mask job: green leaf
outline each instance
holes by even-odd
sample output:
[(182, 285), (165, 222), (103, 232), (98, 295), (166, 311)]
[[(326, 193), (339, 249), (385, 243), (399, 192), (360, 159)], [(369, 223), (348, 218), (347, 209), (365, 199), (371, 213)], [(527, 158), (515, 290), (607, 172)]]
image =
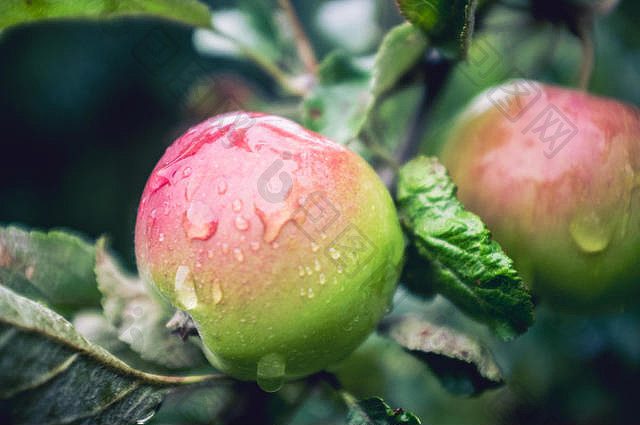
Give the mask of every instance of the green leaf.
[(96, 248), (96, 265), (95, 270), (100, 290), (103, 294), (102, 303), (105, 316), (117, 330), (119, 340), (127, 344), (145, 360), (171, 369), (208, 365), (195, 338), (183, 340), (177, 335), (172, 334), (166, 325), (175, 310), (162, 301), (157, 294), (137, 277), (126, 274), (106, 249), (104, 238), (98, 241)]
[(420, 419), (412, 413), (400, 408), (394, 410), (379, 397), (375, 397), (360, 401), (357, 401), (347, 393), (343, 393), (343, 396), (347, 401), (349, 408), (347, 423), (350, 425), (360, 425), (364, 424), (371, 425), (392, 425), (401, 424), (416, 425), (421, 424)]
[(404, 23), (393, 28), (386, 34), (376, 55), (374, 68), (373, 69), (370, 89), (372, 93), (376, 98), (392, 88), (418, 61), (425, 52), (428, 46), (428, 40), (417, 28), (408, 23)]
[[(404, 106), (413, 104), (400, 99), (385, 113), (379, 116), (373, 128), (368, 128), (375, 115), (375, 109), (398, 84), (401, 79), (412, 69), (424, 54), (428, 43), (424, 35), (407, 23), (391, 29), (384, 38), (372, 65), (362, 65), (363, 61), (351, 57), (342, 51), (337, 51), (327, 56), (318, 69), (318, 79), (316, 87), (305, 97), (303, 104), (303, 125), (310, 129), (344, 144), (357, 143), (364, 130), (370, 130), (378, 139), (382, 138), (380, 129), (384, 130), (409, 117)], [(389, 146), (396, 146), (392, 137), (385, 137), (379, 144)], [(386, 134), (399, 134), (393, 131)]]
[(311, 130), (344, 144), (348, 144), (356, 139), (365, 122), (367, 113), (372, 97), (369, 91), (369, 71), (357, 66), (354, 60), (341, 50), (328, 55), (318, 68), (318, 84), (312, 92), (306, 96), (303, 102), (303, 125)]
[(130, 423), (150, 417), (168, 393), (176, 386), (205, 382), (209, 380), (220, 379), (219, 375), (184, 377), (172, 377), (150, 374), (133, 369), (102, 348), (87, 341), (61, 316), (40, 304), (17, 294), (4, 286), (0, 280), (0, 406), (11, 423), (66, 424), (99, 424)]
[(413, 355), (427, 363), (430, 368), (439, 379), (444, 388), (457, 395), (475, 395), (487, 389), (497, 387), (503, 383), (502, 375), (489, 349), (477, 340), (466, 334), (449, 327), (431, 322), (413, 315), (407, 315), (400, 317), (390, 317), (382, 322), (379, 329), (382, 334), (394, 340)]
[(406, 232), (417, 253), (424, 259), (424, 269), (421, 280), (407, 286), (415, 288), (430, 285), (471, 316), (489, 325), (498, 336), (504, 339), (510, 339), (523, 332), (533, 323), (533, 307), (530, 294), (515, 270), (512, 261), (492, 239), (489, 231), (478, 216), (465, 210), (463, 205), (456, 198), (456, 187), (451, 181), (445, 169), (435, 158), (419, 157), (406, 164), (400, 171), (397, 196), (401, 213), (401, 219)]
[(396, 0), (398, 7), (407, 20), (433, 39), (434, 43), (440, 47), (448, 48), (457, 45), (464, 58), (473, 33), (476, 9), (478, 5), (478, 0)]
[(95, 259), (95, 247), (80, 237), (60, 231), (51, 231), (47, 233), (36, 231), (28, 231), (15, 227), (0, 227), (0, 274), (4, 285), (21, 294), (47, 304), (56, 309), (66, 313), (71, 313), (82, 307), (98, 307), (100, 303), (100, 295), (94, 273)]
[(89, 0), (82, 1), (75, 0), (3, 0), (0, 4), (0, 30), (10, 26), (46, 19), (57, 18), (71, 18), (100, 19), (136, 15), (146, 15), (176, 21), (184, 24), (203, 27), (210, 27), (211, 14), (207, 6), (199, 1), (195, 0)]

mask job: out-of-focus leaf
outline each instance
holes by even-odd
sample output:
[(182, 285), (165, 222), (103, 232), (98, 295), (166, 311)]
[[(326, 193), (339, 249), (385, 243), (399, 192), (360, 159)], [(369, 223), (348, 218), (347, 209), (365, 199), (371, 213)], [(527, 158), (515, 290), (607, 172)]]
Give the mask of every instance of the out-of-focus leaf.
[(357, 138), (365, 122), (372, 95), (369, 91), (369, 71), (358, 66), (346, 53), (339, 51), (331, 54), (322, 62), (318, 70), (318, 85), (303, 101), (303, 125), (308, 128), (343, 144), (347, 144)]
[(236, 3), (238, 8), (213, 10), (212, 30), (201, 29), (195, 30), (193, 38), (196, 49), (206, 55), (235, 57), (249, 59), (272, 74), (286, 70), (295, 75), (303, 67), (296, 53), (295, 40), (292, 33), (286, 25), (282, 25), (277, 22), (277, 16), (274, 12), (273, 3), (267, 0), (242, 0)]
[(99, 288), (103, 295), (102, 303), (105, 316), (117, 330), (118, 338), (127, 344), (145, 360), (149, 361), (168, 368), (180, 368), (206, 365), (207, 363), (198, 345), (191, 339), (183, 341), (179, 336), (172, 334), (166, 325), (173, 312), (161, 299), (136, 276), (130, 276), (123, 271), (105, 248), (105, 240), (101, 238), (96, 247), (96, 272)]
[(393, 28), (386, 34), (376, 55), (372, 76), (370, 89), (374, 97), (378, 97), (386, 91), (392, 88), (398, 81), (403, 76), (417, 63), (419, 59), (425, 52), (428, 45), (428, 41), (424, 34), (409, 23), (405, 23)]
[(3, 285), (18, 293), (44, 303), (64, 313), (71, 313), (82, 307), (99, 307), (100, 295), (94, 273), (95, 259), (95, 247), (77, 236), (59, 231), (44, 232), (24, 230), (11, 226), (0, 228), (0, 276), (3, 280)]
[(473, 33), (476, 8), (480, 0), (396, 0), (398, 7), (407, 20), (433, 39), (434, 44), (445, 48), (457, 45), (464, 56)]
[(42, 305), (17, 294), (4, 286), (0, 280), (0, 405), (12, 424), (67, 424), (99, 424), (130, 423), (150, 417), (155, 411), (166, 394), (174, 387), (219, 378), (215, 375), (187, 377), (171, 377), (150, 374), (133, 369), (102, 348), (88, 342), (61, 316)]
[(421, 424), (420, 419), (412, 413), (401, 408), (393, 409), (388, 405), (379, 397), (375, 397), (360, 401), (357, 401), (347, 394), (342, 394), (347, 400), (349, 406), (349, 410), (347, 422), (350, 425), (360, 425), (365, 424), (370, 425), (394, 425), (399, 424), (416, 425)]
[(389, 95), (379, 98), (374, 111), (369, 115), (367, 124), (363, 132), (370, 140), (375, 140), (378, 145), (383, 147), (389, 152), (393, 152), (398, 145), (410, 135), (411, 123), (415, 120), (419, 105), (424, 95), (424, 85), (419, 81), (412, 82), (410, 84), (404, 85), (393, 90)]
[(501, 373), (490, 351), (477, 340), (461, 332), (447, 326), (439, 325), (412, 315), (389, 318), (382, 323), (379, 329), (384, 335), (393, 339), (413, 355), (426, 362), (445, 388), (450, 392), (460, 395), (475, 395), (486, 389), (501, 385), (503, 381)]
[[(394, 28), (386, 35), (372, 65), (364, 66), (357, 60), (340, 51), (335, 52), (326, 57), (319, 68), (317, 85), (305, 98), (303, 105), (303, 125), (341, 143), (357, 147), (363, 132), (368, 131), (366, 136), (370, 141), (372, 137), (376, 144), (392, 151), (405, 128), (404, 124), (412, 115), (410, 110), (415, 103), (416, 95), (422, 93), (418, 87), (403, 91), (403, 95), (397, 98), (393, 95), (387, 96), (404, 76), (413, 68), (426, 49), (428, 40), (408, 23)], [(371, 154), (365, 149), (361, 154), (367, 158)], [(386, 108), (376, 111), (380, 103), (384, 103)]]
[(112, 0), (108, 1), (88, 0), (35, 0), (31, 1), (17, 0), (3, 0), (0, 4), (0, 30), (10, 26), (44, 19), (57, 18), (81, 18), (98, 19), (111, 18), (130, 15), (146, 15), (176, 21), (184, 24), (203, 27), (209, 27), (211, 14), (207, 6), (199, 1), (195, 0)]
[(255, 25), (255, 18), (250, 14), (242, 10), (232, 9), (215, 12), (213, 16), (213, 25), (216, 31), (226, 37), (247, 48), (250, 48), (271, 62), (278, 60), (281, 53), (278, 47), (277, 40), (272, 38), (273, 34), (263, 32), (264, 28), (261, 28)]
[[(345, 144), (358, 138), (369, 122), (374, 108), (381, 97), (392, 89), (399, 81), (417, 62), (426, 50), (427, 42), (426, 37), (409, 24), (404, 24), (391, 29), (384, 38), (374, 60), (373, 66), (363, 67), (343, 51), (334, 52), (325, 58), (318, 71), (318, 85), (305, 99), (303, 105), (303, 125), (335, 140)], [(374, 131), (387, 127), (397, 121), (398, 116), (385, 117), (377, 122)], [(407, 113), (400, 116), (406, 118)]]
[(419, 157), (406, 164), (399, 172), (398, 196), (402, 222), (409, 239), (425, 262), (425, 266), (421, 281), (412, 283), (409, 287), (418, 288), (423, 285), (431, 285), (435, 290), (448, 298), (466, 313), (490, 326), (497, 335), (504, 339), (510, 339), (525, 331), (533, 322), (533, 307), (530, 294), (513, 267), (513, 262), (492, 239), (489, 231), (478, 216), (465, 210), (463, 205), (456, 198), (456, 188), (449, 178), (445, 168), (435, 158)]

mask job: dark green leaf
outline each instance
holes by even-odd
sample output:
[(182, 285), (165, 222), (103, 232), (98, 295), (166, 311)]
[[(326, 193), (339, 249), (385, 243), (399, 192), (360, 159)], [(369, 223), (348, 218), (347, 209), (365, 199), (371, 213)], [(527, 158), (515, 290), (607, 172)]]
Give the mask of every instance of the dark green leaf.
[(44, 19), (57, 18), (78, 18), (101, 19), (132, 15), (146, 15), (175, 21), (194, 26), (209, 27), (211, 15), (207, 6), (196, 0), (115, 0), (106, 1), (85, 0), (3, 0), (0, 4), (0, 30), (10, 26)]
[(412, 413), (400, 408), (394, 410), (379, 397), (375, 397), (360, 401), (356, 401), (349, 394), (342, 394), (347, 400), (349, 407), (348, 419), (347, 420), (349, 425), (392, 425), (401, 424), (416, 425), (421, 424), (420, 419)]
[(445, 169), (435, 158), (420, 157), (411, 161), (400, 170), (398, 185), (398, 200), (404, 228), (416, 251), (425, 261), (424, 273), (420, 282), (413, 282), (410, 287), (429, 285), (448, 298), (469, 315), (488, 324), (502, 339), (510, 339), (523, 332), (533, 323), (533, 307), (530, 294), (513, 267), (513, 262), (491, 238), (490, 233), (479, 217), (465, 210), (463, 205), (456, 198), (456, 187), (451, 181)]
[(502, 377), (499, 369), (490, 351), (483, 344), (464, 333), (447, 326), (439, 325), (412, 315), (388, 318), (380, 325), (380, 331), (397, 342), (405, 349), (415, 356), (426, 362), (445, 388), (449, 391), (458, 395), (475, 395), (486, 389), (495, 387), (503, 383)]
[(71, 312), (84, 307), (99, 307), (100, 295), (94, 273), (95, 259), (95, 247), (77, 236), (59, 231), (53, 231), (46, 233), (35, 231), (26, 231), (16, 227), (0, 228), (0, 275), (3, 279), (3, 284), (16, 292), (47, 304), (64, 312)]
[(457, 45), (464, 56), (473, 33), (476, 8), (479, 0), (396, 0), (398, 7), (407, 20), (433, 39), (435, 45), (446, 48)]
[(170, 368), (180, 368), (207, 365), (206, 361), (196, 339), (192, 338), (183, 341), (178, 335), (174, 335), (166, 326), (174, 310), (136, 276), (129, 275), (123, 271), (105, 248), (105, 240), (101, 239), (96, 246), (96, 272), (99, 288), (103, 295), (102, 303), (105, 316), (117, 330), (118, 338), (127, 344), (145, 360)]
[(40, 304), (17, 294), (3, 286), (0, 280), (0, 406), (12, 423), (63, 424), (99, 424), (130, 423), (149, 417), (157, 408), (166, 394), (173, 388), (179, 385), (203, 382), (220, 376), (171, 377), (149, 374), (131, 368), (102, 348), (88, 342), (61, 316)]

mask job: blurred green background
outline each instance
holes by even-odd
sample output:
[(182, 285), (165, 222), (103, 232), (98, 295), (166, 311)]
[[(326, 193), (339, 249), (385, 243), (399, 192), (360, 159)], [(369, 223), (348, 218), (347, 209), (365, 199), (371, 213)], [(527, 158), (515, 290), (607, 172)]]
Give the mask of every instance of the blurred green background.
[[(250, 108), (299, 118), (298, 99), (284, 96), (269, 77), (248, 62), (194, 46), (193, 29), (151, 19), (128, 18), (100, 22), (74, 21), (48, 22), (14, 28), (0, 35), (0, 123), (2, 147), (0, 174), (0, 223), (19, 223), (36, 228), (69, 228), (95, 238), (106, 233), (127, 267), (134, 270), (133, 235), (137, 205), (147, 177), (167, 146), (188, 127), (224, 109)], [(536, 310), (537, 323), (529, 332), (512, 343), (492, 343), (492, 348), (507, 377), (508, 386), (469, 399), (448, 394), (422, 364), (376, 336), (371, 338), (337, 372), (347, 387), (360, 397), (382, 395), (390, 404), (414, 411), (426, 423), (637, 423), (638, 380), (640, 376), (640, 315), (637, 309), (591, 318), (561, 314), (543, 305)], [(476, 43), (488, 42), (498, 50), (501, 64), (481, 79), (471, 79), (468, 65), (458, 65), (438, 97), (422, 138), (421, 152), (436, 153), (451, 119), (471, 97), (487, 87), (511, 77), (525, 76), (562, 85), (573, 85), (580, 60), (578, 39), (551, 22), (520, 15), (517, 7), (497, 7), (476, 34)], [(293, 2), (320, 58), (338, 46), (355, 54), (373, 55), (385, 31), (402, 20), (391, 1), (370, 0), (299, 1)], [(640, 106), (640, 2), (627, 0), (596, 24), (596, 64), (589, 90)], [(319, 389), (292, 416), (293, 423), (321, 423), (343, 417), (339, 402)], [(178, 423), (191, 415), (190, 422), (199, 423), (204, 419), (185, 407), (194, 401), (174, 400), (174, 408), (161, 411), (155, 420)], [(280, 409), (287, 397), (287, 387), (278, 395), (267, 397), (263, 410)], [(236, 8), (234, 1), (208, 2), (214, 10)], [(403, 297), (399, 309), (413, 300)]]

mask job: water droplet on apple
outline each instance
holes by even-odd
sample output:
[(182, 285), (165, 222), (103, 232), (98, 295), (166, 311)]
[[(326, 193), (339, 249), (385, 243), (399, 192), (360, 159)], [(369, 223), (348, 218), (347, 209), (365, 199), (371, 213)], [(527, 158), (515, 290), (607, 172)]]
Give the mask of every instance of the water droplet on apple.
[(164, 240), (164, 233), (160, 233), (158, 239), (159, 242), (163, 242)]
[(308, 298), (310, 299), (314, 297), (315, 295), (312, 288), (308, 288), (307, 295)]
[(177, 303), (185, 310), (190, 310), (196, 307), (198, 303), (196, 292), (189, 267), (185, 266), (179, 266), (176, 272), (174, 284), (175, 295)]
[(191, 175), (192, 171), (191, 167), (186, 167), (183, 171), (183, 176), (185, 177), (189, 177)]
[(252, 251), (256, 251), (259, 250), (260, 246), (260, 243), (256, 241), (252, 241), (250, 244), (250, 248)]
[(219, 304), (222, 300), (223, 298), (223, 294), (220, 282), (218, 279), (214, 279), (212, 290), (213, 300), (215, 304)]
[(333, 247), (332, 246), (329, 250), (330, 256), (335, 260), (339, 259), (340, 257), (340, 253)]
[(312, 242), (311, 245), (312, 252), (317, 252), (319, 249), (319, 245), (314, 242)]
[(285, 370), (285, 361), (283, 357), (275, 352), (262, 357), (258, 362), (257, 367), (257, 382), (261, 389), (267, 392), (274, 392), (279, 390), (282, 386), (284, 380)]
[(215, 234), (218, 226), (218, 222), (217, 218), (211, 209), (207, 205), (202, 202), (192, 202), (185, 214), (184, 225), (185, 232), (190, 239), (197, 239), (206, 240)]
[(238, 199), (235, 199), (232, 204), (232, 208), (234, 212), (240, 212), (242, 209), (243, 204), (242, 200)]
[(316, 258), (315, 261), (315, 267), (314, 267), (316, 271), (320, 271), (321, 269), (321, 267), (319, 262)]
[(225, 241), (221, 246), (223, 254), (228, 254), (229, 252), (229, 247), (227, 243)]
[(314, 273), (313, 272), (311, 268), (312, 267), (306, 266), (305, 265), (306, 274), (310, 276)]
[(226, 181), (223, 180), (218, 183), (217, 188), (218, 194), (221, 195), (225, 194), (227, 190), (227, 185)]
[(245, 218), (240, 215), (238, 215), (235, 220), (235, 227), (239, 230), (243, 231), (248, 229), (249, 227), (249, 223)]
[(244, 260), (244, 255), (240, 248), (234, 248), (233, 252), (235, 259), (239, 262), (243, 262)]
[(595, 253), (600, 252), (606, 249), (611, 239), (613, 231), (613, 223), (607, 223), (593, 211), (576, 215), (570, 223), (569, 230), (572, 237), (580, 249), (586, 253)]
[(300, 265), (298, 265), (298, 273), (300, 277), (304, 277), (305, 276), (305, 272), (304, 268)]
[(324, 274), (325, 273), (320, 273), (319, 278), (319, 282), (322, 286), (323, 285), (326, 283), (326, 278)]

